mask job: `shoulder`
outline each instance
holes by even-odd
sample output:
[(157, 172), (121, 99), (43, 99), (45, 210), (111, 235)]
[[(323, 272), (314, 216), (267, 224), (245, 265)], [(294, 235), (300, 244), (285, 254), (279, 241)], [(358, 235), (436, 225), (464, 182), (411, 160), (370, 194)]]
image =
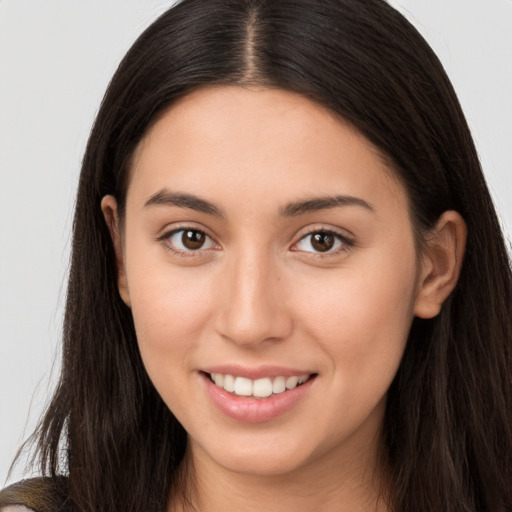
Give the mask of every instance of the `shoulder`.
[(46, 477), (34, 478), (20, 481), (0, 491), (0, 512), (71, 512), (67, 495), (67, 478), (58, 476), (54, 478)]

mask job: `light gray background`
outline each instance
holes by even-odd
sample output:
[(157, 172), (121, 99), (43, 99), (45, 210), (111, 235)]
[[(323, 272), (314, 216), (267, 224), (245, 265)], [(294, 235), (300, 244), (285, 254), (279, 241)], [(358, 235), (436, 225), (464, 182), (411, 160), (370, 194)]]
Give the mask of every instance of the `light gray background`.
[[(0, 0), (0, 488), (4, 484), (10, 461), (20, 443), (32, 429), (45, 404), (58, 372), (58, 360), (55, 356), (60, 336), (74, 196), (81, 159), (90, 127), (107, 84), (118, 62), (136, 36), (173, 1), (159, 0)], [(453, 81), (475, 137), (485, 171), (509, 239), (512, 228), (512, 0), (389, 0), (417, 26), (439, 55)], [(13, 474), (12, 481), (21, 477), (20, 472)]]

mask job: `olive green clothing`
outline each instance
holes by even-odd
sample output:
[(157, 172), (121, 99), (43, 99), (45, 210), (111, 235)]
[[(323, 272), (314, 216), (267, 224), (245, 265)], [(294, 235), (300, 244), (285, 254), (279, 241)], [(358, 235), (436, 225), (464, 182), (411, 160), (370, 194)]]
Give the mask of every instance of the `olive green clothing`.
[(37, 512), (72, 512), (68, 498), (68, 491), (67, 478), (63, 477), (57, 477), (56, 479), (48, 478), (34, 478), (20, 481), (0, 491), (0, 512), (26, 512), (27, 510)]

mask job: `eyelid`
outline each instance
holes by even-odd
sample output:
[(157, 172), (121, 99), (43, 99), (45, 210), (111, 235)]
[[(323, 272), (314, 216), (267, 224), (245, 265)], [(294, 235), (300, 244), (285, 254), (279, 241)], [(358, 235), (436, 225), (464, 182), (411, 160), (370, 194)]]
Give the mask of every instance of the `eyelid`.
[(331, 233), (349, 242), (355, 243), (355, 235), (347, 229), (342, 228), (329, 224), (315, 223), (302, 228), (296, 232), (293, 238), (295, 240), (294, 244), (306, 236), (311, 234), (320, 232)]
[(156, 241), (163, 239), (176, 232), (183, 230), (190, 230), (199, 231), (205, 234), (213, 240), (214, 240), (217, 245), (221, 245), (216, 241), (216, 235), (212, 233), (210, 229), (201, 224), (197, 223), (193, 221), (180, 221), (173, 223), (169, 224), (159, 230), (158, 234), (156, 236)]
[[(220, 245), (216, 240), (214, 236), (210, 233), (208, 229), (202, 226), (199, 226), (192, 222), (184, 222), (182, 223), (174, 224), (165, 228), (161, 234), (157, 235), (156, 241), (162, 243), (166, 249), (174, 254), (189, 257), (200, 256), (208, 251), (221, 249)], [(190, 250), (184, 251), (172, 246), (169, 242), (169, 240), (174, 234), (187, 230), (201, 232), (212, 241), (215, 247), (204, 248), (200, 248), (196, 250)]]
[[(308, 253), (315, 256), (316, 258), (334, 256), (351, 248), (355, 245), (355, 239), (354, 235), (346, 230), (329, 225), (318, 224), (301, 229), (294, 238), (294, 241), (290, 248), (290, 250), (298, 252)], [(337, 250), (324, 252), (326, 253), (311, 251), (303, 251), (295, 248), (298, 244), (308, 236), (310, 236), (317, 233), (322, 233), (331, 234), (338, 238), (342, 243), (343, 247)]]
[[(306, 253), (318, 258), (334, 256), (342, 252), (346, 252), (355, 245), (355, 238), (353, 234), (344, 229), (330, 225), (320, 224), (316, 224), (300, 229), (294, 237), (294, 241), (290, 247), (290, 251)], [(164, 245), (166, 249), (175, 254), (191, 257), (204, 255), (206, 251), (218, 250), (222, 248), (208, 228), (198, 225), (193, 222), (183, 222), (168, 226), (162, 230), (161, 234), (157, 235), (156, 240)], [(203, 249), (191, 250), (184, 251), (172, 246), (168, 241), (170, 237), (179, 232), (187, 230), (197, 231), (203, 233), (212, 241), (215, 246)], [(330, 250), (323, 253), (318, 251), (306, 251), (295, 248), (297, 245), (308, 236), (316, 233), (325, 233), (334, 235), (342, 243), (342, 247), (333, 251)]]

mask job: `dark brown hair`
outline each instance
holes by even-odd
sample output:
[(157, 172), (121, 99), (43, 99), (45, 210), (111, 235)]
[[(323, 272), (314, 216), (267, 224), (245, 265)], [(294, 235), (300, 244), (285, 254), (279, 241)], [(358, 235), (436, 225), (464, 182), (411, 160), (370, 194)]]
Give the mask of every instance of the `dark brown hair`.
[(70, 500), (80, 511), (164, 511), (186, 446), (186, 433), (162, 401), (147, 376), (139, 354), (131, 313), (121, 300), (117, 291), (115, 255), (99, 204), (104, 194), (116, 195), (122, 214), (132, 153), (150, 126), (174, 101), (196, 88), (219, 84), (260, 85), (294, 91), (323, 104), (353, 125), (385, 155), (408, 191), (412, 219), (419, 237), (430, 230), (442, 212), (453, 209), (461, 213), (468, 226), (467, 248), (459, 283), (436, 319), (414, 321), (401, 366), (390, 389), (384, 428), (384, 457), (389, 468), (391, 511), (500, 512), (512, 510), (512, 315), (512, 275), (505, 245), (468, 127), (452, 87), (438, 59), (418, 32), (397, 12), (381, 0), (184, 0), (162, 15), (139, 38), (122, 61), (107, 90), (86, 149), (77, 196), (72, 255), (63, 338), (62, 379), (36, 434), (42, 471), (47, 475), (68, 474)]

